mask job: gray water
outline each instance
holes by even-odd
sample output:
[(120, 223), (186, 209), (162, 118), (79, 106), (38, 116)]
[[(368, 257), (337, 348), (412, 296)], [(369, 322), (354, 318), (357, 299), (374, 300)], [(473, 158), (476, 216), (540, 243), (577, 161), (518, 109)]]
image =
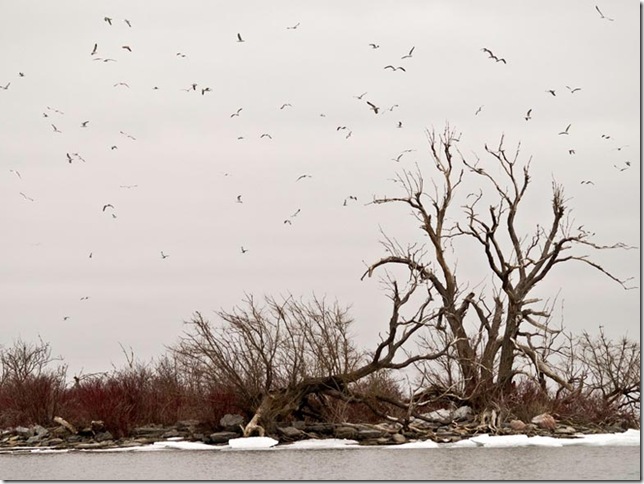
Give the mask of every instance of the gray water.
[(500, 448), (410, 449), (372, 448), (317, 450), (293, 450), (281, 449), (250, 451), (196, 451), (174, 450), (147, 452), (80, 452), (33, 454), (0, 454), (0, 479), (9, 480), (288, 480), (524, 480), (556, 480), (581, 479), (640, 480), (640, 447), (608, 447), (569, 446), (563, 448), (529, 447)]

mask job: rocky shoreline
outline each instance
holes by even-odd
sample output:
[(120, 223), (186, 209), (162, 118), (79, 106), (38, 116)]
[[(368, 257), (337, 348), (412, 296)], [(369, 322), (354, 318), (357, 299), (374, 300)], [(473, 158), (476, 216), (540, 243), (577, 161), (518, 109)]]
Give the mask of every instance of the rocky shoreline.
[[(518, 419), (499, 424), (495, 415), (474, 416), (466, 406), (454, 411), (436, 411), (424, 415), (422, 419), (415, 419), (405, 428), (399, 423), (362, 424), (344, 423), (308, 423), (301, 421), (293, 421), (278, 427), (274, 437), (282, 444), (307, 439), (352, 439), (363, 445), (393, 445), (422, 440), (431, 440), (437, 443), (452, 443), (482, 434), (507, 435), (547, 436), (561, 438), (574, 438), (579, 434), (618, 433), (625, 431), (623, 427), (615, 425), (606, 427), (572, 426), (556, 422), (554, 418), (547, 414), (537, 415), (528, 424)], [(216, 445), (227, 444), (230, 439), (241, 437), (244, 418), (239, 415), (228, 414), (223, 417), (217, 429), (196, 420), (181, 421), (169, 426), (151, 424), (133, 429), (128, 437), (116, 438), (106, 429), (102, 421), (94, 421), (88, 426), (78, 430), (61, 418), (56, 418), (57, 426), (48, 428), (38, 425), (27, 427), (20, 426), (0, 430), (0, 451), (28, 451), (40, 449), (69, 450), (118, 449), (143, 446), (169, 439)]]

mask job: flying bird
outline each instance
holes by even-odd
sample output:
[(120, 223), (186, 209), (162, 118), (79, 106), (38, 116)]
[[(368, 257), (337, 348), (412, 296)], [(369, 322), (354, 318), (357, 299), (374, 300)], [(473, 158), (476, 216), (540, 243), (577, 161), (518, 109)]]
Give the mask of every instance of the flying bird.
[(507, 64), (506, 60), (504, 58), (500, 58), (495, 55), (491, 50), (486, 48), (482, 48), (481, 50), (487, 53), (489, 57), (487, 58), (491, 58), (494, 59), (498, 64), (498, 62), (502, 62), (505, 64)]
[(393, 70), (391, 71), (402, 70), (403, 72), (407, 72), (406, 71), (403, 67), (395, 67), (391, 65), (387, 65), (389, 66), (385, 66), (384, 69), (388, 69), (389, 68)]
[(290, 216), (290, 218), (294, 218), (295, 217), (300, 213), (301, 209), (297, 209), (295, 213)]
[(574, 155), (576, 153), (574, 149), (569, 149), (568, 151), (569, 155)]
[(19, 192), (20, 194), (21, 195), (26, 199), (30, 201), (34, 202), (34, 199), (28, 196), (22, 192)]
[(114, 209), (114, 206), (111, 204), (105, 204), (102, 208), (102, 210), (104, 213), (107, 208), (111, 208)]
[(529, 109), (526, 114), (525, 119), (527, 121), (531, 119), (532, 119), (531, 116), (532, 109)]
[(571, 124), (569, 124), (563, 132), (557, 133), (560, 135), (567, 135), (570, 133), (568, 132), (570, 127), (571, 127)]
[(362, 100), (362, 98), (368, 93), (366, 92), (362, 93), (362, 94), (358, 96), (354, 96), (354, 98), (361, 100)]
[(594, 182), (593, 182), (589, 180), (588, 180), (581, 181), (581, 184), (590, 184), (594, 185)]
[(374, 112), (377, 115), (380, 108), (376, 106), (372, 103), (368, 101), (367, 102), (367, 103)]
[(118, 146), (114, 145), (112, 145), (111, 147), (111, 151), (112, 150), (118, 149)]
[(242, 195), (238, 195), (237, 198), (236, 203), (243, 203), (242, 199)]
[(345, 137), (347, 139), (352, 136), (352, 131), (349, 131)]
[(131, 28), (132, 27), (131, 23), (128, 19), (124, 19), (124, 21), (128, 26), (129, 27)]
[(121, 185), (118, 187), (123, 188), (129, 189), (138, 187), (138, 183), (137, 185)]
[(164, 254), (164, 252), (162, 251), (160, 252), (161, 254), (162, 259), (165, 259), (169, 257), (169, 255)]
[(112, 87), (124, 86), (128, 88), (130, 87), (127, 83), (123, 82), (119, 82), (113, 85), (115, 86)]
[(206, 92), (211, 92), (211, 88), (209, 87), (205, 87), (207, 88), (203, 88), (202, 87), (201, 92), (203, 96)]
[(90, 299), (89, 298), (89, 296), (85, 296), (80, 298), (81, 301), (86, 300)]
[(97, 43), (95, 43), (92, 51), (90, 55), (95, 55), (97, 51), (97, 47), (98, 47)]
[(293, 26), (289, 27), (286, 28), (288, 29), (297, 29), (300, 24), (300, 22), (299, 22)]
[(595, 8), (600, 15), (602, 19), (605, 19), (609, 21), (614, 21), (614, 19), (607, 17), (602, 13), (598, 6), (595, 6)]
[(4, 90), (8, 90), (9, 86), (10, 86), (10, 82), (8, 82), (7, 85), (3, 86), (0, 85), (0, 89), (1, 88)]
[(112, 18), (110, 18), (106, 16), (105, 18), (104, 16), (104, 21), (106, 21), (111, 27), (112, 23)]
[(349, 129), (345, 126), (338, 126), (336, 129), (336, 131)]
[(556, 96), (555, 90), (546, 90), (545, 92), (552, 94), (552, 96)]
[(566, 86), (566, 88), (571, 92), (569, 93), (573, 94), (577, 91), (580, 91), (581, 89), (580, 87), (572, 88), (570, 86)]
[(475, 116), (479, 114), (482, 111), (483, 105), (479, 107), (475, 113)]
[(73, 160), (73, 159), (69, 153), (66, 153), (66, 155), (68, 162), (69, 163), (71, 164)]
[(241, 251), (243, 255), (245, 253), (248, 252), (248, 249), (246, 249), (242, 246), (241, 247)]
[(90, 121), (84, 121), (81, 123), (81, 127), (83, 128), (86, 128), (89, 122)]
[(412, 47), (408, 54), (402, 57), (401, 58), (401, 59), (410, 58), (412, 57), (413, 52), (415, 48), (415, 47), (416, 46)]
[(391, 112), (396, 108), (400, 106), (397, 104), (395, 104), (391, 106), (391, 107), (387, 110)]
[(238, 38), (237, 42), (245, 42), (242, 38), (240, 33), (237, 34), (237, 40)]
[(133, 52), (132, 51), (131, 47), (127, 45), (123, 45), (122, 48), (123, 49), (128, 50), (129, 52)]
[(186, 56), (186, 55), (180, 52), (176, 53), (176, 56), (179, 56), (185, 58)]
[(611, 136), (610, 135), (602, 134), (601, 137), (602, 139), (606, 139), (607, 140), (611, 138)]
[(286, 224), (292, 225), (292, 224), (291, 220), (287, 219), (285, 219), (283, 223)]
[(260, 137), (260, 139), (265, 137), (269, 137), (267, 138), (272, 139), (272, 136), (270, 134), (266, 133), (262, 134)]
[(12, 172), (18, 176), (18, 178), (22, 179), (21, 178), (21, 177), (20, 173), (16, 170), (11, 169), (8, 171)]
[(123, 131), (120, 131), (120, 135), (121, 134), (129, 138), (129, 139), (136, 140), (136, 138), (131, 135), (128, 134)]
[(370, 43), (369, 46), (373, 48), (371, 49), (377, 49), (381, 46), (379, 45), (374, 43)]
[(305, 174), (301, 175), (295, 180), (298, 181), (305, 178), (312, 178), (312, 176), (308, 174)]
[(25, 77), (25, 74), (22, 72), (17, 73), (19, 74), (19, 77)]
[(398, 121), (397, 128), (402, 128), (403, 126), (403, 125), (402, 121)]
[(280, 108), (280, 110), (282, 110), (287, 107), (291, 107), (293, 106), (289, 103), (287, 103), (283, 104)]
[(241, 111), (242, 111), (243, 108), (239, 108), (236, 112), (236, 113), (231, 114), (230, 118), (237, 116), (239, 116)]
[(400, 160), (404, 154), (405, 153), (403, 153), (399, 154), (396, 158), (392, 158), (392, 161), (400, 162)]
[(54, 130), (54, 132), (61, 133), (63, 133), (53, 124), (51, 124), (51, 125)]

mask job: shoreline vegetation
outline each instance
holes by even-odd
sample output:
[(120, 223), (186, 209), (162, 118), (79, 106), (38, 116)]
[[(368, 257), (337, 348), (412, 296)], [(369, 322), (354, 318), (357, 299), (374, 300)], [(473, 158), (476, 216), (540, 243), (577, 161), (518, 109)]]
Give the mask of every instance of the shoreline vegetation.
[[(375, 348), (360, 348), (352, 338), (353, 320), (347, 308), (325, 299), (247, 295), (237, 307), (216, 312), (216, 321), (207, 320), (197, 310), (185, 324), (183, 333), (161, 358), (143, 364), (123, 348), (127, 364), (108, 373), (75, 376), (68, 383), (66, 365), (52, 355), (49, 343), (14, 341), (13, 347), (0, 347), (0, 430), (0, 446), (45, 444), (101, 447), (173, 435), (208, 443), (240, 436), (271, 436), (282, 442), (327, 436), (356, 439), (365, 444), (400, 443), (413, 439), (458, 440), (478, 434), (527, 433), (570, 437), (579, 432), (609, 432), (640, 427), (640, 343), (625, 337), (611, 341), (600, 325), (598, 335), (565, 332), (556, 299), (542, 299), (541, 284), (564, 265), (582, 265), (626, 290), (634, 289), (627, 278), (619, 278), (590, 257), (592, 253), (634, 249), (623, 243), (601, 244), (573, 218), (562, 186), (554, 181), (549, 200), (550, 214), (537, 220), (521, 204), (530, 184), (530, 160), (521, 161), (520, 145), (507, 151), (503, 136), (496, 147), (485, 146), (485, 164), (478, 158), (467, 160), (458, 146), (461, 134), (447, 126), (443, 132), (427, 131), (431, 163), (400, 172), (395, 180), (399, 194), (374, 198), (372, 205), (397, 205), (409, 210), (423, 240), (403, 242), (383, 233), (383, 257), (367, 266), (361, 280), (379, 276), (391, 309), (370, 327), (380, 336)], [(486, 266), (478, 281), (461, 281), (457, 272), (459, 253)], [(467, 179), (480, 186), (478, 191), (468, 191), (462, 182)]]

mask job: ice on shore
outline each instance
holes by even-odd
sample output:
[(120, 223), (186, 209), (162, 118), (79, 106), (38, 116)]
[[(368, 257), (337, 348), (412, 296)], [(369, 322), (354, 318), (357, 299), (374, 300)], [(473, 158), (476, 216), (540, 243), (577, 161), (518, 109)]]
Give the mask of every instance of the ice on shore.
[(278, 441), (270, 437), (244, 437), (240, 438), (230, 439), (228, 443), (229, 447), (233, 449), (244, 449), (248, 450), (265, 449), (271, 448), (279, 443)]
[(306, 439), (279, 447), (282, 449), (327, 449), (342, 448), (359, 447), (359, 443), (357, 441), (349, 439)]

